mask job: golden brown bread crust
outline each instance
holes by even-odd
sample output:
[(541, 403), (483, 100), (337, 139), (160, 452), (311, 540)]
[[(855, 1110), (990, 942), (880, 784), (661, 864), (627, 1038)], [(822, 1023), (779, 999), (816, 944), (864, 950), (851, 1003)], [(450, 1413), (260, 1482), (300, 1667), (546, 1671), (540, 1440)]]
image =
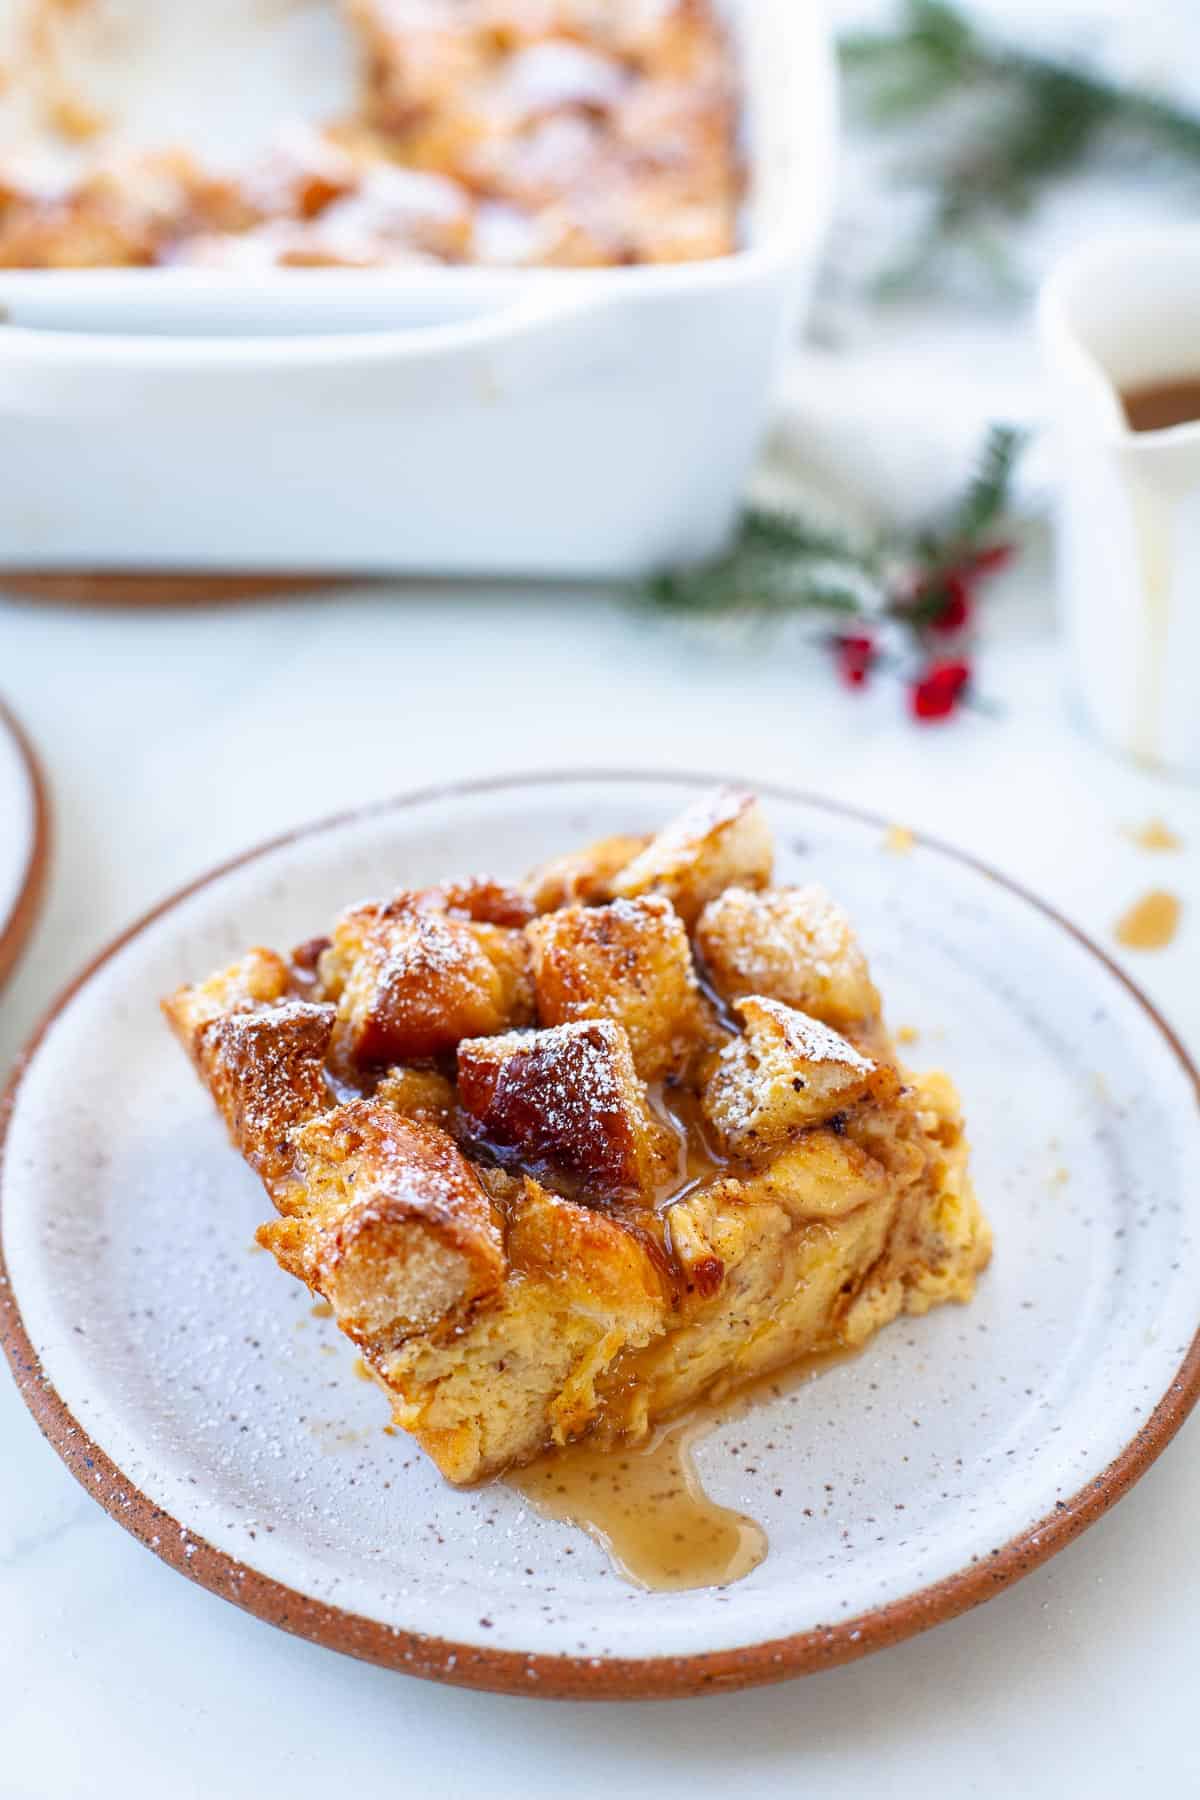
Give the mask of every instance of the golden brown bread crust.
[(288, 1134), (332, 1102), (325, 1070), (336, 1018), (332, 1007), (283, 998), (290, 986), (289, 968), (278, 955), (260, 948), (205, 984), (180, 990), (163, 1002), (163, 1011), (191, 1057), (225, 1121), (231, 1139), (279, 1205), (292, 1183), (294, 1161)]
[[(692, 808), (652, 839), (610, 839), (537, 872), (519, 887), (479, 876), (357, 906), (287, 959), (263, 949), (163, 1004), (244, 1156), (259, 1173), (281, 1216), (258, 1234), (287, 1270), (326, 1297), (407, 1428), (453, 1481), (476, 1481), (586, 1432), (607, 1442), (638, 1433), (702, 1395), (819, 1351), (855, 1345), (894, 1316), (969, 1295), (991, 1245), (971, 1187), (956, 1095), (944, 1076), (910, 1077), (897, 1068), (865, 960), (845, 916), (819, 888), (769, 890), (771, 841), (754, 797), (726, 789)], [(719, 1015), (698, 982), (696, 958), (729, 1007)]]
[(453, 1050), (461, 1038), (494, 1034), (533, 1017), (527, 945), (521, 932), (440, 910), (427, 895), (402, 895), (389, 902), (351, 908), (335, 925), (331, 946), (319, 963), (322, 991), (338, 1000), (336, 1048), (347, 1062), (374, 1065), (434, 1057)]
[(707, 903), (735, 883), (752, 890), (770, 882), (773, 865), (773, 845), (763, 809), (755, 795), (726, 786), (702, 797), (655, 837), (647, 847), (615, 876), (610, 887), (615, 898), (633, 898), (650, 893), (665, 895), (690, 928)]
[(538, 1031), (465, 1041), (459, 1045), (457, 1064), (458, 1099), (483, 1145), (516, 1152), (523, 1166), (577, 1179), (589, 1197), (599, 1202), (622, 1195), (634, 1198), (653, 1192), (663, 1153), (663, 1133), (651, 1117), (623, 1027), (608, 1019), (586, 1019)]
[(847, 915), (818, 884), (753, 893), (739, 880), (708, 902), (696, 924), (696, 945), (711, 983), (729, 1001), (752, 994), (778, 1001), (804, 1012), (855, 1041), (875, 1041), (881, 1028), (880, 999)]
[(202, 1026), (225, 1016), (242, 1012), (282, 999), (290, 993), (292, 978), (289, 964), (274, 951), (256, 946), (237, 962), (201, 983), (181, 988), (162, 1001), (162, 1009), (189, 1054), (195, 1055), (197, 1035)]
[(363, 1347), (378, 1348), (435, 1325), (499, 1289), (506, 1269), (499, 1218), (473, 1169), (449, 1135), (436, 1126), (406, 1118), (384, 1101), (363, 1099), (339, 1106), (303, 1124), (291, 1140), (298, 1181), (282, 1221), (261, 1228), (260, 1239), (291, 1272), (329, 1298), (342, 1329)]
[(600, 904), (613, 900), (612, 881), (651, 841), (650, 835), (621, 834), (600, 840), (580, 850), (549, 861), (531, 874), (525, 884), (536, 913), (552, 912), (575, 903)]
[(736, 249), (743, 183), (738, 144), (739, 104), (733, 54), (711, 0), (601, 0), (532, 4), (528, 0), (339, 0), (362, 53), (361, 96), (355, 115), (320, 130), (294, 130), (240, 179), (217, 177), (177, 150), (136, 154), (96, 167), (64, 193), (48, 196), (13, 180), (0, 186), (0, 267), (95, 267), (187, 262), (204, 266), (369, 266), (437, 261), (581, 266), (671, 262), (724, 256)]
[(721, 1142), (732, 1154), (751, 1158), (833, 1118), (868, 1097), (886, 1105), (898, 1092), (899, 1080), (893, 1067), (860, 1054), (849, 1041), (798, 1009), (758, 995), (736, 1001), (734, 1009), (745, 1022), (745, 1031), (722, 1051), (702, 1096), (705, 1111)]
[(540, 918), (528, 928), (537, 1014), (545, 1025), (560, 1025), (583, 1019), (610, 1017), (626, 1030), (637, 1073), (645, 1080), (659, 1080), (681, 1065), (704, 1026), (700, 996), (686, 930), (668, 899), (654, 895), (635, 900), (618, 900), (607, 906), (570, 906)]
[(273, 1199), (290, 1185), (292, 1167), (289, 1134), (330, 1102), (324, 1067), (335, 1022), (332, 1008), (291, 1000), (261, 1011), (233, 1014), (202, 1026), (197, 1040), (196, 1061), (237, 1147), (264, 1181)]
[(536, 915), (537, 909), (524, 889), (500, 881), (493, 877), (482, 876), (446, 883), (425, 891), (420, 898), (425, 906), (479, 923), (515, 929), (524, 928)]

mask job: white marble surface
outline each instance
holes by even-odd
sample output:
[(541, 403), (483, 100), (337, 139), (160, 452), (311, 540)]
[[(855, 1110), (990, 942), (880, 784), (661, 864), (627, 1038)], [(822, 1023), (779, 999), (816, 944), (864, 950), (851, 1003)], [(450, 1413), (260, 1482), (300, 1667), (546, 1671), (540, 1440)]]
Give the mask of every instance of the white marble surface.
[[(861, 803), (970, 848), (1047, 896), (1103, 941), (1120, 909), (1151, 884), (1174, 888), (1191, 908), (1174, 948), (1126, 964), (1200, 1051), (1200, 792), (1135, 772), (1093, 747), (1063, 706), (1050, 630), (1047, 576), (1035, 552), (996, 595), (981, 672), (1006, 714), (923, 731), (904, 722), (897, 688), (847, 696), (800, 647), (698, 645), (595, 596), (425, 588), (219, 610), (102, 614), (0, 601), (0, 679), (42, 752), (54, 796), (58, 842), (47, 913), (0, 1007), (0, 1065), (8, 1063), (54, 990), (133, 914), (212, 862), (296, 821), (440, 778), (570, 765), (701, 767), (785, 780)], [(858, 1796), (878, 1783), (889, 1796), (1121, 1794), (1155, 1777), (1186, 1794), (1200, 1783), (1200, 1752), (1192, 1722), (1200, 1595), (1193, 1522), (1200, 1512), (1200, 1426), (1193, 1424), (1118, 1509), (1049, 1566), (972, 1615), (862, 1664), (769, 1691), (651, 1707), (550, 1706), (438, 1689), (346, 1661), (259, 1624), (161, 1566), (83, 1495), (44, 1444), (7, 1379), (0, 1383), (0, 1794), (24, 1800), (90, 1796), (316, 1796), (332, 1789), (493, 1796), (628, 1793)], [(1186, 840), (1180, 855), (1148, 857), (1121, 833), (1159, 814)]]

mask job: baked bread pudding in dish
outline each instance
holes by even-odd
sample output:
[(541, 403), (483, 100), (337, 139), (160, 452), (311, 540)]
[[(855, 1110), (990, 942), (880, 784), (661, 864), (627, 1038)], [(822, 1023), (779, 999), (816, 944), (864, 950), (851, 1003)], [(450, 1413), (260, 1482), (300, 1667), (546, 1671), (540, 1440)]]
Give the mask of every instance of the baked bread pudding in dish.
[(735, 249), (742, 182), (738, 145), (739, 103), (732, 51), (709, 0), (332, 0), (361, 45), (362, 91), (352, 116), (328, 126), (289, 132), (261, 165), (234, 176), (216, 173), (177, 149), (102, 162), (65, 191), (45, 192), (0, 173), (0, 267), (82, 267), (185, 263), (240, 268), (429, 262), (585, 266), (688, 261), (723, 256)]
[(166, 1015), (280, 1216), (257, 1234), (286, 1270), (324, 1298), (389, 1399), (394, 1416), (455, 1484), (493, 1476), (572, 1440), (635, 1441), (691, 1403), (813, 1355), (857, 1347), (895, 1316), (970, 1297), (991, 1243), (972, 1188), (956, 1092), (945, 1074), (913, 1075), (899, 1066), (864, 955), (845, 914), (819, 886), (773, 887), (771, 831), (754, 795), (726, 788), (703, 798), (656, 836), (611, 838), (544, 866), (517, 884), (476, 876), (349, 907), (323, 937), (285, 956), (264, 948), (163, 1002)]

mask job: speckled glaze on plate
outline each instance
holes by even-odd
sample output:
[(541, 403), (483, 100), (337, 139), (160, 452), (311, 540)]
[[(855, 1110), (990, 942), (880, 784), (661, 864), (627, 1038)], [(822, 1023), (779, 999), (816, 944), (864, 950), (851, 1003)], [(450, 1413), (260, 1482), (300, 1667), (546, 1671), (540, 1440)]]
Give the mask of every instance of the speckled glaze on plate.
[(1196, 1074), (1162, 1022), (1105, 958), (1036, 901), (953, 852), (919, 841), (908, 855), (885, 849), (883, 823), (761, 785), (777, 834), (781, 879), (822, 878), (852, 909), (895, 1024), (919, 1029), (909, 1060), (950, 1067), (964, 1094), (981, 1194), (996, 1231), (996, 1256), (973, 1304), (894, 1324), (862, 1353), (708, 1437), (697, 1457), (712, 1496), (763, 1521), (772, 1553), (748, 1579), (722, 1592), (649, 1594), (624, 1585), (583, 1535), (535, 1516), (507, 1486), (456, 1493), (403, 1437), (385, 1435), (382, 1397), (354, 1375), (352, 1350), (251, 1240), (266, 1204), (157, 1017), (157, 996), (256, 942), (299, 942), (352, 897), (481, 867), (511, 874), (578, 840), (657, 824), (691, 797), (702, 778), (603, 775), (502, 781), (423, 794), (298, 833), (215, 872), (141, 922), (82, 976), (49, 1016), (8, 1094), (1, 1180), (0, 1330), (26, 1400), (58, 1451), (99, 1502), (166, 1560), (215, 1591), (301, 1636), (419, 1675), (535, 1696), (661, 1697), (770, 1681), (848, 1660), (965, 1610), (1047, 1558), (1121, 1495), (1169, 1440), (1198, 1394), (1200, 1249), (1189, 1215), (1189, 1186), (1200, 1148)]
[(25, 943), (37, 913), (43, 891), (49, 852), (49, 810), (43, 778), (33, 748), (13, 716), (0, 700), (0, 983), (7, 976)]

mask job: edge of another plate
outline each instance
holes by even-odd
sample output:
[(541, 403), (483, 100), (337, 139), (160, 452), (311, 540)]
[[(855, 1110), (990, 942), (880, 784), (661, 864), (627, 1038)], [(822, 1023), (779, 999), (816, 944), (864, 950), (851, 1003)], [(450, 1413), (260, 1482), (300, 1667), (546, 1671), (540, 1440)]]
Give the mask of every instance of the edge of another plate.
[(4, 701), (0, 698), (0, 731), (8, 731), (28, 776), (33, 813), (33, 830), (28, 857), (15, 903), (6, 918), (0, 919), (0, 986), (6, 980), (24, 947), (38, 914), (44, 894), (50, 854), (51, 830), (48, 789), (38, 758), (26, 733)]
[[(0, 1341), (29, 1412), (71, 1472), (116, 1521), (177, 1571), (263, 1620), (314, 1643), (408, 1674), (484, 1691), (563, 1699), (667, 1699), (764, 1685), (850, 1662), (966, 1612), (1050, 1559), (1123, 1497), (1168, 1445), (1200, 1397), (1200, 1328), (1168, 1387), (1140, 1429), (1102, 1473), (983, 1561), (886, 1605), (828, 1626), (754, 1645), (696, 1655), (602, 1660), (495, 1650), (398, 1630), (311, 1598), (250, 1569), (188, 1531), (152, 1502), (89, 1438), (45, 1375), (23, 1322), (0, 1247)], [(656, 779), (663, 772), (576, 770), (441, 784), (315, 822), (252, 847), (168, 896), (101, 951), (55, 1000), (25, 1046), (0, 1099), (0, 1199), (6, 1137), (24, 1073), (57, 1017), (102, 964), (164, 914), (199, 890), (270, 851), (357, 819), (445, 798), (533, 785), (562, 785), (581, 780), (628, 782)], [(1152, 1003), (1109, 956), (1055, 909), (976, 858), (919, 832), (916, 841), (971, 868), (1042, 913), (1079, 942), (1149, 1017), (1200, 1098), (1200, 1070)], [(732, 780), (769, 796), (801, 802), (886, 830), (886, 821), (862, 810), (775, 784), (671, 771), (671, 779), (701, 788)]]

